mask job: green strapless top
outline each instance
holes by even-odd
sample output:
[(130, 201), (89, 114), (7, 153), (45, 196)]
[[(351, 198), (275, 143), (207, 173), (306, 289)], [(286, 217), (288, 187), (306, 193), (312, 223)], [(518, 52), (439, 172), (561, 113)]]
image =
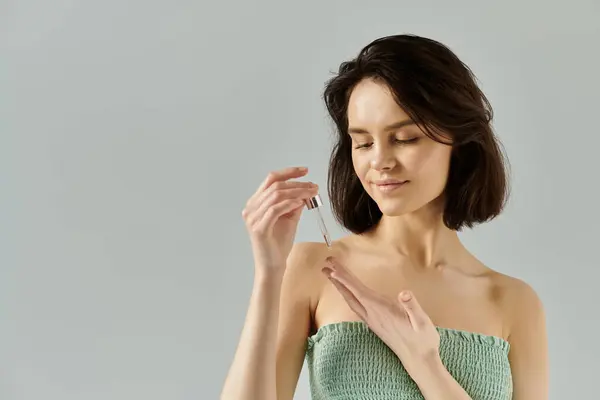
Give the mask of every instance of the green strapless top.
[[(358, 321), (347, 321), (323, 326), (313, 335), (308, 338), (306, 354), (312, 400), (413, 400), (424, 399), (418, 387), (404, 368), (398, 357), (390, 349), (365, 323)], [(513, 384), (508, 356), (510, 346), (508, 342), (498, 337), (444, 328), (437, 328), (440, 335), (440, 356), (448, 371), (474, 400), (508, 400), (512, 398)]]

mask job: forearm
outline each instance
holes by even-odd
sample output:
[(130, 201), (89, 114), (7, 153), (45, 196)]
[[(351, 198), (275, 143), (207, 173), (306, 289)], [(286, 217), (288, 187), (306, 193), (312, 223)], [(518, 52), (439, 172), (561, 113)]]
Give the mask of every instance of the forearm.
[(431, 360), (424, 362), (421, 369), (415, 379), (415, 381), (419, 387), (423, 395), (426, 400), (472, 400), (468, 393), (464, 390), (448, 371), (439, 358), (435, 358)]
[(241, 333), (237, 349), (221, 394), (221, 400), (276, 400), (276, 349), (280, 294), (281, 290), (281, 278), (256, 276), (244, 326)]

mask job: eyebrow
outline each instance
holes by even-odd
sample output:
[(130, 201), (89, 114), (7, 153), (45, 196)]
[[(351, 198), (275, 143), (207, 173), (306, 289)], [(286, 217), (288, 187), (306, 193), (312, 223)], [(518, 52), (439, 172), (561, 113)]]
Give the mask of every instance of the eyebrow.
[[(393, 123), (385, 127), (384, 130), (387, 131), (399, 129), (406, 126), (410, 125), (414, 125), (415, 123), (413, 120), (409, 119)], [(348, 132), (350, 135), (351, 133), (358, 134), (367, 134), (370, 133), (366, 130), (362, 128), (356, 127), (349, 127)]]

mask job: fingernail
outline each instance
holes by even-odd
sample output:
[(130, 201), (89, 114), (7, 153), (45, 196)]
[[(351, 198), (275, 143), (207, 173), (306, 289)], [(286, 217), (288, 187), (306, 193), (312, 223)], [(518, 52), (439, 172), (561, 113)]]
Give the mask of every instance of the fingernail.
[(411, 300), (412, 296), (410, 292), (409, 291), (405, 291), (401, 293), (401, 298), (403, 301), (407, 301)]
[(328, 267), (324, 267), (323, 269), (322, 267), (322, 271), (329, 279), (333, 271), (332, 269)]
[(307, 167), (298, 167), (298, 170), (302, 172), (306, 172), (307, 171)]

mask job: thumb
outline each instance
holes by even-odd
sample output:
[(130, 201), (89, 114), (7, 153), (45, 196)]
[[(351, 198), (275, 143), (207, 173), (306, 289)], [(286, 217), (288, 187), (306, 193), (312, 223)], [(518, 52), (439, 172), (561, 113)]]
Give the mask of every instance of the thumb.
[(415, 330), (423, 326), (426, 321), (428, 317), (422, 309), (420, 305), (411, 291), (406, 290), (399, 293), (398, 298), (399, 301), (406, 312), (412, 325)]

